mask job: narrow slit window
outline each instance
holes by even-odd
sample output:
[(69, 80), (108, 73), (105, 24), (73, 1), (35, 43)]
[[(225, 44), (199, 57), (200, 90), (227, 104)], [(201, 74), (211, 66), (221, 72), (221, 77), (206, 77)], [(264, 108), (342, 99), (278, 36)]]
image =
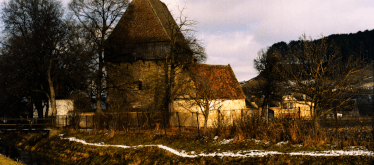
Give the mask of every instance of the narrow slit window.
[(289, 109), (294, 109), (294, 103), (290, 103), (290, 105)]
[(282, 105), (282, 109), (287, 109), (287, 103), (283, 103)]
[(134, 90), (142, 90), (143, 86), (141, 81), (137, 81), (135, 82), (134, 82), (133, 86), (134, 84)]

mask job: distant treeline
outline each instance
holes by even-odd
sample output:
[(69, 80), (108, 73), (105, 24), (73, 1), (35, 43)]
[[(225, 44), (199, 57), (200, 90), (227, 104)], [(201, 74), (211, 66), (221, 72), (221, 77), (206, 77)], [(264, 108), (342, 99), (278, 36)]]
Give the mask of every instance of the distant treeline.
[[(363, 59), (370, 63), (374, 58), (374, 29), (372, 30), (366, 30), (363, 32), (360, 31), (356, 33), (344, 34), (334, 34), (327, 36), (327, 43), (332, 43), (341, 51), (343, 61), (347, 59), (351, 54), (358, 58)], [(287, 56), (288, 49), (295, 47), (301, 47), (301, 39), (296, 41), (290, 41), (287, 45), (287, 43), (283, 41), (274, 44), (269, 48), (275, 49), (279, 52), (284, 56)], [(315, 40), (312, 42), (319, 42), (320, 40)]]

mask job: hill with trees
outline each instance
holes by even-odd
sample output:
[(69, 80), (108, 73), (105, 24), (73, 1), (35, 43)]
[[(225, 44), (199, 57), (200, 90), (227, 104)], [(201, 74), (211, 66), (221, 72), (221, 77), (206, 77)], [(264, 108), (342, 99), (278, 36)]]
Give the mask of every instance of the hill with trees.
[[(366, 70), (370, 70), (371, 63), (374, 58), (374, 30), (368, 30), (352, 34), (335, 34), (315, 40), (308, 38), (304, 35), (297, 41), (292, 41), (288, 43), (282, 42), (275, 43), (270, 47), (260, 50), (258, 56), (254, 61), (254, 67), (260, 73), (257, 77), (242, 85), (244, 91), (249, 98), (256, 98), (260, 100), (260, 106), (263, 107), (274, 101), (279, 101), (287, 93), (300, 93), (304, 94), (309, 98), (313, 98), (312, 102), (320, 108), (326, 108), (320, 111), (322, 114), (314, 116), (316, 118), (337, 108), (342, 107), (330, 107), (329, 102), (340, 102), (342, 106), (358, 93), (361, 93), (359, 88), (363, 85), (364, 80), (371, 78), (364, 74)], [(325, 100), (332, 99), (330, 101)]]
[[(372, 30), (365, 30), (364, 32), (358, 31), (357, 33), (341, 34), (333, 34), (326, 37), (325, 36), (327, 44), (336, 46), (340, 52), (342, 57), (343, 61), (346, 61), (348, 56), (353, 55), (361, 59), (365, 59), (369, 64), (374, 58), (374, 29)], [(287, 45), (287, 43), (283, 41), (274, 44), (268, 49), (274, 49), (278, 51), (284, 58), (291, 47), (295, 47), (295, 46), (300, 48), (302, 40), (298, 40), (296, 41), (290, 41)], [(316, 43), (322, 41), (319, 39), (312, 41)]]

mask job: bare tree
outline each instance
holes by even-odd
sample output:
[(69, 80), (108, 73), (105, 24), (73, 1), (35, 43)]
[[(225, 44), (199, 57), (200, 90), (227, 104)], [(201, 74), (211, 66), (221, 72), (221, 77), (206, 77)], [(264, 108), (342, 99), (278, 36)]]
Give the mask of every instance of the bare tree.
[(261, 115), (264, 116), (269, 114), (264, 111), (271, 101), (280, 101), (284, 93), (283, 88), (280, 84), (282, 78), (277, 72), (277, 64), (280, 60), (280, 54), (275, 49), (271, 48), (266, 48), (268, 49), (263, 49), (258, 52), (258, 57), (254, 61), (254, 65), (255, 69), (259, 72), (259, 76), (255, 79), (256, 83), (254, 83), (249, 86), (244, 85), (244, 89), (250, 94), (257, 97), (257, 98), (261, 98), (261, 106), (263, 110)]
[[(185, 66), (194, 62), (201, 63), (205, 62), (207, 57), (205, 50), (200, 41), (196, 38), (195, 33), (194, 27), (197, 22), (189, 19), (183, 15), (184, 8), (180, 10), (179, 16), (175, 19), (168, 13), (163, 13), (165, 18), (167, 18), (166, 27), (168, 28), (170, 41), (170, 52), (164, 52), (168, 55), (165, 59), (165, 63), (162, 63), (164, 69), (165, 87), (165, 92), (164, 105), (167, 111), (171, 111), (171, 106), (176, 97), (183, 95), (185, 90), (183, 87), (187, 87), (183, 84), (188, 83), (184, 76), (179, 74), (181, 74)], [(178, 81), (175, 80), (178, 79)]]
[(184, 102), (179, 102), (179, 106), (183, 108), (192, 112), (197, 112), (201, 113), (204, 117), (204, 134), (206, 134), (207, 130), (210, 113), (214, 111), (219, 112), (221, 111), (223, 99), (219, 97), (219, 90), (214, 87), (214, 81), (224, 81), (222, 80), (216, 80), (218, 79), (213, 80), (209, 79), (215, 74), (220, 74), (218, 73), (214, 73), (215, 70), (206, 70), (202, 71), (201, 67), (190, 66), (188, 71), (190, 75), (189, 82), (185, 84), (184, 91), (183, 90), (184, 95), (180, 96)]
[[(176, 32), (180, 31), (186, 40), (187, 44), (188, 44), (189, 48), (192, 52), (195, 64), (196, 63), (205, 63), (207, 59), (207, 55), (204, 47), (201, 40), (200, 40), (196, 37), (196, 33), (195, 26), (199, 23), (195, 20), (192, 20), (183, 14), (184, 8), (180, 9), (179, 10), (179, 14), (175, 20), (176, 20), (177, 24), (173, 26), (170, 22), (171, 27), (170, 25), (169, 27), (176, 30), (172, 30)], [(171, 40), (176, 40), (178, 36), (175, 36), (178, 34), (173, 34), (175, 39)]]
[(278, 74), (283, 76), (286, 81), (282, 81), (292, 92), (306, 95), (306, 96), (310, 106), (311, 115), (314, 122), (315, 129), (319, 129), (318, 118), (334, 110), (344, 107), (349, 100), (358, 92), (357, 86), (360, 82), (362, 78), (362, 70), (365, 63), (360, 59), (354, 59), (354, 56), (350, 56), (347, 61), (343, 61), (341, 54), (335, 46), (331, 43), (326, 42), (327, 38), (322, 37), (320, 40), (314, 41), (311, 39), (307, 39), (305, 35), (302, 35), (300, 44), (290, 48), (287, 56), (283, 57), (281, 62), (278, 62)]
[[(1, 64), (2, 70), (2, 76), (11, 78), (14, 83), (4, 83), (6, 91), (13, 90), (21, 100), (28, 100), (30, 115), (32, 115), (33, 105), (37, 109), (39, 117), (43, 117), (43, 106), (46, 107), (46, 116), (51, 105), (53, 117), (57, 114), (55, 97), (61, 97), (67, 98), (73, 91), (86, 88), (86, 78), (89, 71), (87, 68), (89, 59), (87, 59), (85, 47), (87, 43), (83, 43), (79, 36), (79, 29), (73, 21), (66, 19), (60, 2), (49, 0), (34, 0), (30, 1), (16, 0), (11, 0), (3, 5), (1, 18), (5, 25), (4, 31), (7, 37), (2, 41), (1, 50), (3, 63)], [(5, 69), (10, 67), (14, 69), (8, 70)]]
[[(29, 86), (33, 92), (40, 92), (45, 94), (51, 102), (52, 112), (53, 117), (57, 113), (55, 99), (56, 95), (55, 94), (54, 82), (55, 68), (56, 61), (61, 57), (64, 50), (61, 49), (61, 44), (65, 38), (66, 35), (65, 26), (63, 19), (63, 11), (60, 2), (48, 0), (34, 0), (30, 1), (16, 0), (12, 0), (4, 4), (2, 11), (2, 19), (5, 25), (5, 31), (7, 34), (8, 39), (4, 46), (7, 47), (7, 55), (12, 56), (17, 56), (24, 61), (20, 62), (28, 65), (27, 69), (31, 69), (28, 71), (24, 70), (26, 74), (25, 77), (32, 78), (35, 82)], [(23, 70), (24, 68), (19, 69)]]
[(73, 12), (75, 16), (80, 22), (84, 28), (88, 38), (92, 43), (92, 53), (95, 57), (96, 64), (93, 69), (97, 71), (97, 73), (94, 79), (95, 80), (96, 94), (96, 112), (101, 112), (101, 102), (104, 84), (106, 75), (104, 69), (104, 50), (106, 46), (106, 40), (109, 35), (116, 24), (123, 14), (125, 10), (128, 5), (128, 0), (73, 0), (69, 4), (69, 9)]

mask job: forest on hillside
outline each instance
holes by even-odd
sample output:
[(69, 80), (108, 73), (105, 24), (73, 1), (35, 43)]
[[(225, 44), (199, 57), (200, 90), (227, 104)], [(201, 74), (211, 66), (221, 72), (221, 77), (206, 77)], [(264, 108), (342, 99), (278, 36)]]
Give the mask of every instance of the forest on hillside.
[[(356, 33), (342, 34), (333, 34), (326, 37), (328, 43), (337, 47), (340, 51), (344, 62), (348, 56), (353, 55), (359, 58), (364, 60), (369, 63), (374, 59), (374, 29), (371, 30), (365, 30), (364, 32), (360, 31)], [(293, 47), (300, 47), (302, 40), (298, 40), (296, 41), (290, 41), (287, 45), (287, 43), (283, 41), (273, 44), (269, 49), (275, 49), (282, 54), (284, 58), (289, 49)], [(322, 40), (320, 39), (316, 40), (313, 40), (313, 42), (319, 42)]]

